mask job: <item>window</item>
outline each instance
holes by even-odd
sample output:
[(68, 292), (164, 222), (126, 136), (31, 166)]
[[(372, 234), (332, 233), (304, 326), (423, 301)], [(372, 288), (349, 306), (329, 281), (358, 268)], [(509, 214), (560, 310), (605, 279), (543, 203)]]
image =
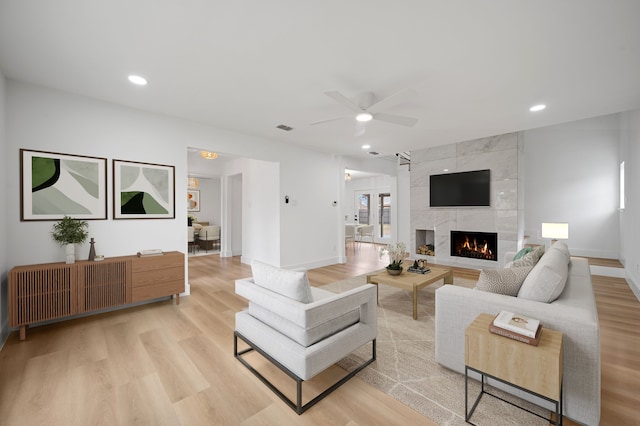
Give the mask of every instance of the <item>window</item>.
[(386, 238), (391, 236), (391, 220), (390, 216), (391, 210), (391, 197), (389, 193), (379, 193), (379, 206), (380, 210), (379, 217), (380, 238)]

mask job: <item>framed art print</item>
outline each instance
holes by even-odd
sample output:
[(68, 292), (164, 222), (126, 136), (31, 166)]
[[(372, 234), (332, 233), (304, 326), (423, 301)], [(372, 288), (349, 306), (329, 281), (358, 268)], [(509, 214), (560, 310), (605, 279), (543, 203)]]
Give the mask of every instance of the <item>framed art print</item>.
[(113, 199), (114, 219), (156, 219), (175, 218), (175, 166), (117, 160), (113, 160)]
[(200, 210), (200, 191), (198, 190), (187, 190), (187, 211), (190, 212), (199, 212)]
[(54, 220), (59, 220), (66, 216), (84, 220), (95, 219), (107, 219), (107, 202), (106, 187), (107, 175), (106, 166), (107, 162), (106, 158), (101, 158), (48, 152), (20, 149), (21, 221)]

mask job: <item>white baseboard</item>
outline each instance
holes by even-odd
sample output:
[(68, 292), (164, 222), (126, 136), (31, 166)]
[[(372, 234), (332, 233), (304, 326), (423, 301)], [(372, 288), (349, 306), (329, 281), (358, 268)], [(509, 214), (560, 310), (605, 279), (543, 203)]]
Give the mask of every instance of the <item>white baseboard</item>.
[(317, 261), (298, 264), (282, 266), (282, 268), (286, 269), (295, 270), (304, 270), (313, 269), (326, 266), (333, 265), (339, 263), (345, 263), (340, 261), (340, 257), (335, 257), (333, 258), (325, 259)]

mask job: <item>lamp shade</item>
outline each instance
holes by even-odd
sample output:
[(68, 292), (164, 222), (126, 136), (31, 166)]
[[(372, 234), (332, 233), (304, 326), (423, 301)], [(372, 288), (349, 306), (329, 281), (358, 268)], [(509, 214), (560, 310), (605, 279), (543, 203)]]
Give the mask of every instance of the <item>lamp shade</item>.
[(561, 239), (568, 239), (568, 223), (542, 223), (542, 238)]

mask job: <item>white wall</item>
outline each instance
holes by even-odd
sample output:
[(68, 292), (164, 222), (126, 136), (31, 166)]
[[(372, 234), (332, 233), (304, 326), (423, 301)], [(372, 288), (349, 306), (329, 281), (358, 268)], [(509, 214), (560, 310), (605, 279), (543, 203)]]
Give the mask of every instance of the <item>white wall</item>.
[(620, 214), (620, 234), (621, 260), (625, 266), (627, 280), (630, 282), (630, 286), (640, 300), (640, 225), (637, 220), (640, 215), (640, 109), (623, 114), (622, 121), (623, 134), (620, 155), (620, 161), (625, 160), (625, 174), (626, 202), (625, 209)]
[[(337, 214), (330, 201), (338, 199), (338, 162), (329, 155), (318, 153), (291, 145), (262, 139), (170, 117), (148, 113), (92, 99), (9, 80), (7, 86), (7, 157), (17, 159), (19, 148), (25, 148), (102, 157), (176, 165), (176, 220), (121, 220), (91, 221), (89, 228), (98, 252), (107, 256), (130, 254), (145, 248), (161, 248), (165, 250), (186, 250), (186, 235), (184, 228), (187, 214), (180, 201), (186, 199), (187, 175), (187, 147), (194, 146), (246, 158), (255, 158), (270, 162), (266, 179), (260, 178), (261, 167), (251, 168), (251, 178), (242, 180), (245, 187), (255, 189), (244, 192), (251, 205), (242, 214), (251, 216), (256, 229), (269, 230), (269, 234), (251, 247), (243, 247), (243, 252), (251, 251), (251, 257), (280, 260), (275, 263), (284, 266), (300, 265), (310, 267), (314, 265), (336, 263), (335, 247), (338, 233)], [(7, 266), (62, 260), (64, 253), (48, 236), (53, 222), (19, 222), (19, 188), (12, 184), (7, 191), (8, 214), (8, 241), (17, 242), (7, 255)], [(14, 183), (19, 175), (18, 161), (8, 161), (7, 174)], [(285, 192), (297, 201), (297, 205), (284, 207)], [(89, 252), (86, 244), (77, 251), (83, 256)], [(259, 190), (263, 184), (274, 185), (265, 192)], [(109, 197), (108, 204), (110, 217), (112, 201)], [(279, 177), (274, 183), (270, 178), (274, 174)], [(249, 235), (262, 235), (262, 230)]]
[[(8, 223), (7, 218), (10, 208), (10, 204), (3, 201), (0, 205), (0, 316), (0, 349), (7, 338), (8, 332), (7, 288), (8, 288), (7, 278), (8, 270), (8, 253), (9, 248), (8, 239)], [(9, 179), (8, 166), (10, 161), (17, 161), (17, 157), (9, 158), (6, 140), (6, 104), (5, 100), (6, 86), (6, 82), (2, 73), (0, 73), (0, 200), (7, 200), (7, 189), (10, 185), (11, 180)], [(13, 179), (13, 186), (15, 186), (15, 179)]]
[[(240, 250), (243, 262), (248, 263), (255, 259), (270, 264), (281, 265), (281, 252), (279, 248), (281, 243), (280, 208), (278, 201), (280, 184), (280, 163), (244, 158), (239, 158), (228, 162), (223, 166), (221, 172), (225, 181), (223, 193), (225, 212), (222, 219), (222, 239), (221, 256), (237, 255)], [(242, 196), (239, 200), (236, 195), (239, 191)], [(238, 235), (242, 240), (238, 245)]]
[[(276, 201), (280, 207), (282, 229), (281, 234), (281, 250), (282, 266), (289, 268), (310, 268), (339, 263), (339, 249), (345, 242), (339, 238), (339, 223), (340, 209), (331, 203), (340, 200), (340, 186), (344, 181), (344, 171), (341, 167), (339, 159), (331, 156), (301, 156), (290, 150), (281, 153), (280, 182), (280, 196)], [(289, 203), (285, 203), (285, 196), (289, 196)]]
[(221, 225), (221, 208), (222, 204), (221, 193), (221, 179), (219, 178), (199, 178), (199, 186), (195, 189), (200, 191), (200, 212), (192, 212), (198, 219), (200, 221), (207, 221), (212, 225)]
[(524, 131), (525, 185), (525, 234), (530, 236), (530, 242), (549, 243), (540, 237), (541, 222), (569, 222), (569, 239), (566, 241), (573, 255), (610, 258), (619, 258), (618, 167), (618, 150), (620, 138), (619, 119), (617, 114)]
[(407, 166), (400, 166), (398, 170), (396, 185), (397, 183), (397, 204), (397, 241), (401, 241), (408, 244), (411, 240), (410, 233), (411, 206), (410, 203), (410, 172)]
[[(7, 129), (8, 157), (17, 159), (20, 148), (108, 158), (107, 193), (108, 213), (112, 217), (111, 160), (116, 159), (171, 165), (175, 166), (176, 201), (186, 199), (186, 150), (178, 141), (181, 133), (157, 116), (101, 102), (10, 81), (7, 89), (8, 111)], [(134, 254), (139, 250), (157, 248), (167, 251), (186, 251), (185, 239), (186, 208), (176, 208), (176, 219), (158, 220), (94, 220), (89, 222), (89, 236), (95, 239), (96, 252), (107, 257)], [(7, 194), (8, 205), (15, 207), (9, 209), (9, 240), (14, 242), (9, 257), (9, 265), (51, 262), (64, 260), (64, 252), (50, 237), (52, 221), (20, 222), (20, 198), (18, 185), (12, 185)], [(20, 171), (18, 161), (9, 161), (8, 174), (17, 181)], [(77, 248), (78, 259), (88, 255), (89, 245), (85, 243)], [(184, 206), (183, 202), (176, 205), (180, 207)]]

